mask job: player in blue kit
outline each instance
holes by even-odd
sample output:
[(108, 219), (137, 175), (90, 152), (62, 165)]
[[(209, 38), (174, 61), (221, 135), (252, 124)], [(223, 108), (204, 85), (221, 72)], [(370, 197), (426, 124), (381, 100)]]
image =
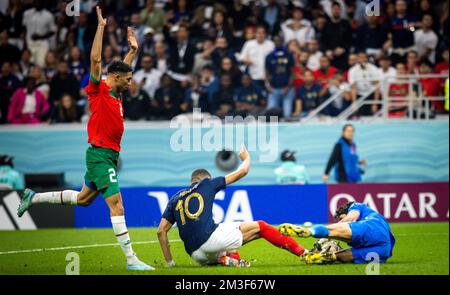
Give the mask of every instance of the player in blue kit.
[(242, 245), (262, 237), (279, 248), (286, 249), (298, 257), (306, 251), (293, 238), (283, 235), (274, 227), (263, 221), (245, 222), (236, 222), (216, 224), (213, 219), (213, 203), (216, 193), (247, 175), (250, 167), (250, 155), (243, 145), (239, 156), (243, 162), (237, 170), (223, 177), (212, 178), (209, 172), (203, 169), (198, 169), (193, 172), (191, 178), (191, 186), (182, 190), (173, 196), (163, 214), (158, 231), (158, 238), (168, 267), (175, 266), (173, 261), (168, 239), (168, 233), (176, 222), (180, 236), (184, 243), (186, 252), (197, 262), (202, 265), (211, 265), (220, 264), (225, 266), (244, 267), (251, 266), (246, 260), (241, 260), (237, 251)]
[(392, 252), (395, 244), (395, 240), (387, 220), (380, 214), (363, 203), (349, 202), (337, 210), (335, 216), (340, 222), (324, 226), (326, 225), (316, 225), (309, 228), (287, 224), (280, 225), (279, 229), (281, 233), (292, 236), (304, 237), (327, 238), (340, 240), (348, 243), (352, 248), (342, 250), (334, 253), (330, 252), (322, 253), (309, 253), (303, 256), (306, 263), (322, 263), (343, 262), (360, 264), (370, 262), (374, 256), (378, 256), (379, 262), (384, 263), (392, 256)]

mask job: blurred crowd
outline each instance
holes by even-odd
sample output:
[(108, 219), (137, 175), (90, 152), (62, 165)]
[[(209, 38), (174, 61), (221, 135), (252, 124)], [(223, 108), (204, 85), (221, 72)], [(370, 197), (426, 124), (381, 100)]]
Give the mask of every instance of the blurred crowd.
[[(123, 93), (124, 115), (127, 120), (167, 120), (184, 113), (191, 113), (195, 107), (222, 118), (228, 115), (277, 115), (286, 120), (301, 120), (333, 94), (338, 98), (320, 113), (324, 116), (337, 116), (352, 103), (363, 97), (381, 101), (387, 95), (398, 98), (399, 103), (388, 112), (393, 116), (405, 116), (407, 111), (401, 100), (415, 91), (402, 76), (410, 74), (448, 74), (448, 1), (412, 0), (380, 0), (379, 16), (366, 14), (366, 4), (373, 1), (353, 0), (299, 0), (295, 1), (281, 0), (248, 1), (242, 0), (215, 1), (159, 0), (81, 0), (77, 1), (35, 0), (0, 0), (0, 120), (2, 124), (63, 123), (86, 121), (89, 117), (85, 88), (89, 78), (89, 56), (97, 25), (95, 6), (100, 4), (107, 19), (102, 58), (104, 72), (111, 61), (122, 58), (128, 49), (126, 34), (128, 25), (136, 32), (140, 45), (139, 53), (133, 64), (135, 70), (129, 92)], [(418, 80), (422, 95), (441, 96), (444, 90), (444, 78), (424, 78)], [(359, 110), (359, 115), (372, 115), (381, 107), (375, 104)], [(442, 102), (433, 102), (431, 108), (434, 113), (445, 112)], [(384, 81), (388, 78), (398, 81), (388, 85), (374, 81)]]

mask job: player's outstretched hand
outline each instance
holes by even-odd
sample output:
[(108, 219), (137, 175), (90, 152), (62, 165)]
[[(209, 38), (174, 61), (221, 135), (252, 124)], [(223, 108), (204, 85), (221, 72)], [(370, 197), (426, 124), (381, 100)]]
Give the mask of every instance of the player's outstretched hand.
[(138, 43), (134, 32), (131, 27), (128, 27), (127, 32), (128, 43), (130, 48), (135, 51), (138, 49)]
[(98, 24), (104, 26), (106, 26), (107, 22), (107, 21), (102, 15), (102, 11), (100, 7), (98, 6), (96, 6), (96, 11), (98, 20)]
[(249, 154), (244, 144), (241, 144), (241, 148), (239, 156), (242, 161), (245, 161), (248, 157), (249, 159)]

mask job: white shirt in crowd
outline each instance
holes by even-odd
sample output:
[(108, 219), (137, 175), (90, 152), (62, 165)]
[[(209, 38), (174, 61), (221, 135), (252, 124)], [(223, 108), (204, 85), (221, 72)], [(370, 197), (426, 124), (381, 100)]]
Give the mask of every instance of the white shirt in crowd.
[(264, 80), (266, 75), (265, 74), (265, 60), (268, 54), (272, 52), (275, 47), (273, 42), (269, 40), (265, 40), (263, 43), (259, 43), (255, 40), (248, 40), (244, 45), (240, 55), (240, 60), (249, 60), (253, 63), (249, 67), (249, 74), (253, 80)]
[(390, 82), (395, 81), (397, 74), (397, 72), (395, 68), (393, 67), (389, 67), (387, 71), (385, 71), (381, 68), (378, 69), (378, 74), (379, 76), (382, 94), (386, 93), (388, 91), (389, 83)]
[(320, 51), (317, 51), (309, 56), (307, 64), (308, 69), (315, 71), (319, 69), (320, 67), (320, 59), (323, 55), (324, 54)]
[(48, 10), (44, 9), (37, 11), (34, 7), (25, 11), (23, 17), (23, 24), (26, 28), (26, 33), (27, 42), (33, 41), (31, 37), (34, 34), (44, 35), (50, 32), (56, 32), (56, 27), (54, 17)]
[(348, 79), (350, 84), (352, 85), (356, 83), (356, 90), (358, 95), (361, 96), (367, 95), (373, 91), (375, 87), (374, 86), (375, 81), (379, 80), (379, 72), (378, 68), (374, 65), (370, 63), (366, 63), (364, 69), (359, 63), (349, 69), (349, 77)]
[(301, 44), (303, 44), (315, 38), (315, 31), (310, 22), (306, 20), (302, 20), (301, 23), (302, 26), (298, 29), (294, 29), (291, 24), (292, 24), (292, 20), (287, 20), (289, 21), (284, 22), (281, 27), (283, 33), (283, 37), (286, 44), (290, 41), (292, 40), (296, 40)]
[(31, 114), (35, 113), (36, 109), (36, 103), (35, 92), (31, 93), (33, 94), (29, 94), (27, 93), (23, 108), (22, 109), (22, 114)]
[(143, 90), (147, 92), (148, 95), (152, 98), (153, 98), (156, 91), (160, 86), (160, 79), (163, 74), (163, 73), (156, 69), (152, 69), (151, 71), (147, 72), (146, 73), (144, 69), (142, 69), (138, 71), (133, 75), (133, 79), (139, 84), (145, 79), (145, 82), (143, 86)]
[(421, 56), (425, 53), (427, 49), (431, 49), (433, 51), (429, 54), (428, 58), (431, 63), (435, 63), (435, 50), (437, 46), (438, 42), (438, 37), (434, 31), (432, 30), (425, 32), (422, 29), (418, 30), (414, 33), (415, 47), (416, 51), (418, 52), (419, 56)]

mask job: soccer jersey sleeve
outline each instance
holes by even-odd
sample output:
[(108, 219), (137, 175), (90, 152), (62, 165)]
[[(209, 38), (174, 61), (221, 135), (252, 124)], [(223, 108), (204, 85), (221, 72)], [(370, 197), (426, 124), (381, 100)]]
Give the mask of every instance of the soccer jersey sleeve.
[(363, 207), (364, 205), (360, 203), (353, 203), (355, 204), (351, 205), (348, 211), (350, 212), (352, 211), (356, 211), (360, 213), (361, 213), (364, 208)]
[(210, 184), (214, 190), (216, 192), (217, 192), (221, 190), (226, 188), (226, 184), (225, 177), (218, 177), (210, 180)]
[(89, 80), (88, 84), (86, 88), (86, 92), (88, 95), (95, 94), (99, 92), (100, 86), (101, 81), (95, 79), (91, 74), (89, 78)]
[(176, 221), (174, 214), (173, 207), (173, 202), (169, 202), (169, 203), (166, 208), (162, 216), (162, 217), (168, 221), (172, 224), (174, 224)]

